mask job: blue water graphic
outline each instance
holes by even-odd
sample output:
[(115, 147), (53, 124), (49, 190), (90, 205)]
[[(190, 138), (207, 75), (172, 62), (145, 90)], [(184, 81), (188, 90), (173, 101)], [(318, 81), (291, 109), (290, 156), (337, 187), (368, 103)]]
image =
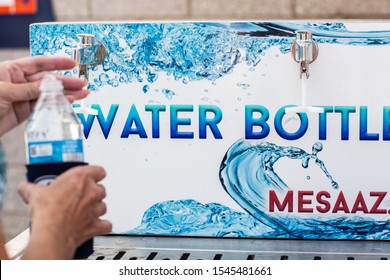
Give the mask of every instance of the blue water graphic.
[(290, 189), (274, 170), (274, 166), (280, 159), (285, 157), (291, 159), (300, 160), (302, 168), (307, 168), (311, 159), (316, 163), (330, 180), (330, 185), (334, 188), (338, 188), (338, 184), (333, 179), (327, 170), (323, 162), (316, 155), (323, 149), (322, 144), (318, 142), (313, 145), (312, 150), (312, 155), (299, 148), (290, 146), (286, 147), (279, 146), (272, 143), (264, 142), (259, 143), (247, 141), (243, 139), (236, 142), (228, 151), (220, 167), (220, 179), (224, 188), (235, 201), (249, 213), (263, 223), (273, 228), (283, 229), (287, 232), (292, 232), (290, 216), (287, 220), (281, 217), (272, 217), (267, 214), (267, 203), (270, 190), (275, 190), (281, 193), (285, 193)]
[(389, 221), (377, 221), (371, 218), (338, 216), (329, 216), (321, 217), (313, 214), (311, 218), (299, 217), (291, 213), (283, 214), (269, 213), (267, 204), (270, 190), (277, 191), (282, 194), (286, 194), (290, 189), (275, 171), (274, 166), (281, 158), (288, 158), (294, 160), (300, 160), (302, 168), (308, 168), (310, 160), (314, 162), (323, 172), (329, 180), (329, 189), (338, 189), (339, 185), (328, 171), (323, 161), (318, 157), (318, 153), (323, 150), (323, 145), (318, 142), (313, 144), (311, 154), (299, 148), (291, 146), (283, 147), (272, 143), (251, 141), (241, 139), (232, 145), (226, 154), (220, 168), (220, 179), (224, 188), (234, 200), (250, 214), (262, 223), (283, 233), (283, 237), (325, 238), (346, 239), (388, 239), (390, 235), (390, 226)]
[(204, 236), (223, 236), (269, 238), (302, 238), (325, 239), (355, 239), (388, 240), (390, 236), (390, 221), (379, 221), (369, 218), (354, 216), (331, 216), (327, 215), (323, 218), (315, 215), (304, 218), (290, 213), (282, 215), (278, 214), (270, 214), (266, 204), (269, 190), (275, 190), (281, 193), (285, 193), (290, 189), (274, 170), (274, 166), (282, 157), (300, 161), (302, 168), (307, 168), (312, 160), (329, 179), (329, 189), (336, 189), (340, 187), (328, 171), (323, 161), (318, 158), (318, 154), (323, 148), (322, 144), (318, 142), (313, 145), (311, 154), (299, 148), (291, 146), (285, 147), (265, 142), (256, 142), (241, 139), (231, 146), (221, 164), (220, 171), (220, 178), (222, 185), (227, 192), (247, 213), (235, 211), (226, 206), (216, 203), (203, 204), (193, 200), (166, 201), (155, 204), (145, 212), (140, 226), (126, 232), (130, 234)]
[(220, 167), (220, 179), (224, 188), (236, 202), (255, 218), (264, 224), (283, 233), (283, 237), (309, 238), (354, 239), (388, 239), (390, 235), (390, 226), (388, 221), (376, 221), (370, 218), (356, 217), (329, 216), (321, 217), (317, 215), (313, 215), (309, 218), (298, 217), (292, 213), (283, 214), (269, 213), (267, 204), (270, 189), (283, 194), (287, 193), (290, 189), (275, 171), (274, 166), (282, 158), (301, 161), (302, 168), (308, 168), (310, 161), (314, 162), (323, 172), (329, 180), (329, 189), (338, 189), (339, 185), (328, 171), (323, 161), (317, 156), (323, 148), (322, 144), (318, 142), (313, 144), (311, 154), (299, 148), (291, 146), (279, 146), (272, 143), (251, 141), (241, 139), (232, 145), (228, 151)]
[(122, 234), (147, 235), (172, 236), (202, 236), (225, 237), (260, 238), (329, 239), (366, 240), (389, 240), (390, 236), (390, 225), (388, 221), (377, 221), (368, 218), (352, 217), (341, 217), (326, 221), (315, 219), (307, 219), (303, 220), (292, 217), (284, 221), (289, 225), (290, 229), (287, 231), (283, 228), (276, 227), (272, 228), (264, 224), (250, 215), (246, 213), (235, 211), (226, 206), (216, 203), (211, 203), (203, 204), (194, 200), (171, 200), (158, 203), (149, 208), (144, 214), (140, 225)]
[(155, 204), (146, 211), (142, 219), (141, 225), (131, 230), (126, 232), (126, 234), (160, 235), (195, 236), (235, 237), (259, 236), (268, 232), (272, 232), (272, 229), (264, 225), (249, 215), (245, 213), (234, 211), (223, 205), (216, 203), (203, 204), (194, 200), (189, 199), (187, 200), (167, 201)]
[[(31, 26), (30, 31), (32, 55), (52, 55), (62, 50), (70, 57), (72, 48), (76, 47), (77, 41), (77, 34), (88, 33), (92, 34), (107, 47), (107, 57), (103, 64), (103, 74), (97, 75), (89, 75), (94, 78), (88, 82), (91, 91), (97, 91), (100, 87), (107, 86), (116, 87), (120, 84), (137, 82), (148, 85), (157, 81), (160, 77), (159, 73), (164, 73), (185, 84), (192, 81), (205, 80), (213, 82), (233, 72), (236, 65), (244, 62), (253, 70), (261, 61), (266, 51), (272, 47), (277, 47), (283, 55), (288, 53), (295, 36), (295, 31), (304, 29), (313, 32), (313, 39), (319, 43), (355, 45), (382, 45), (390, 43), (390, 31), (351, 32), (346, 29), (343, 23), (309, 23), (235, 22), (231, 23), (195, 22), (185, 22), (181, 23), (139, 23), (53, 24), (36, 24)], [(98, 71), (99, 67), (92, 67), (91, 72)]]

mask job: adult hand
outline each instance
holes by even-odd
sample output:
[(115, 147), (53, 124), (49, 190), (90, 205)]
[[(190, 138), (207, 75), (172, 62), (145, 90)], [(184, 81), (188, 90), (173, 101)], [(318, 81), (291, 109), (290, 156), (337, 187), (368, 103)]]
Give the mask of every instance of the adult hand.
[[(0, 62), (0, 136), (9, 130), (13, 128), (28, 118), (32, 111), (34, 105), (40, 93), (39, 88), (40, 80), (48, 71), (72, 69), (76, 66), (76, 62), (70, 58), (62, 57), (51, 57), (37, 56), (35, 57), (30, 57)], [(88, 94), (88, 90), (82, 88), (87, 84), (84, 80), (73, 77), (60, 75), (55, 76), (62, 81), (67, 98), (71, 103), (75, 100), (85, 98)]]
[(71, 259), (73, 256), (77, 247), (87, 240), (96, 235), (108, 234), (113, 227), (109, 221), (100, 219), (100, 217), (106, 213), (106, 205), (102, 201), (106, 194), (103, 186), (97, 183), (105, 177), (105, 172), (103, 168), (96, 166), (79, 166), (71, 169), (61, 175), (51, 183), (49, 187), (45, 187), (29, 183), (24, 183), (19, 186), (18, 190), (23, 199), (29, 204), (30, 215), (32, 222), (30, 241), (23, 255), (24, 259)]

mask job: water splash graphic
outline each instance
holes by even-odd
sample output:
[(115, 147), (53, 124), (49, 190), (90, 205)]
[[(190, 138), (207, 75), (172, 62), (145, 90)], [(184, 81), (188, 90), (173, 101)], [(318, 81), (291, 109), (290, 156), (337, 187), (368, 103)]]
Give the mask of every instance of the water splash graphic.
[(285, 193), (290, 189), (275, 171), (274, 166), (282, 157), (301, 161), (302, 168), (307, 168), (310, 161), (314, 161), (317, 166), (322, 170), (329, 180), (331, 188), (336, 189), (340, 187), (328, 171), (323, 161), (318, 158), (318, 154), (323, 148), (322, 144), (318, 142), (313, 145), (311, 154), (299, 148), (291, 146), (285, 147), (265, 142), (260, 143), (243, 140), (236, 141), (228, 151), (220, 167), (220, 177), (222, 185), (235, 201), (260, 222), (282, 233), (281, 237), (310, 238), (365, 239), (387, 239), (390, 235), (390, 229), (388, 221), (375, 221), (374, 219), (358, 217), (346, 217), (324, 218), (316, 216), (312, 218), (301, 218), (292, 214), (269, 214), (266, 203), (270, 190), (275, 190), (281, 193)]
[(289, 225), (291, 231), (287, 232), (281, 228), (274, 228), (267, 226), (249, 214), (235, 211), (226, 206), (216, 203), (203, 204), (194, 200), (173, 200), (158, 203), (149, 208), (144, 214), (140, 225), (128, 231), (123, 234), (145, 235), (174, 236), (203, 236), (226, 237), (259, 238), (281, 238), (330, 239), (375, 240), (388, 240), (390, 237), (390, 225), (388, 221), (376, 221), (366, 218), (367, 219), (352, 217), (342, 217), (327, 221), (312, 219), (301, 220), (293, 217), (286, 219), (285, 223)]
[(237, 22), (231, 23), (195, 22), (186, 22), (182, 23), (127, 23), (65, 24), (35, 24), (30, 27), (31, 47), (31, 55), (52, 55), (62, 51), (71, 56), (71, 49), (77, 46), (77, 34), (86, 33), (92, 34), (107, 47), (108, 54), (103, 64), (103, 71), (110, 76), (93, 74), (100, 68), (93, 66), (89, 76), (94, 78), (89, 83), (90, 90), (95, 91), (104, 86), (116, 87), (120, 84), (137, 82), (149, 85), (157, 81), (160, 77), (159, 73), (165, 73), (184, 84), (199, 80), (207, 80), (212, 82), (233, 72), (236, 65), (243, 63), (247, 64), (252, 71), (260, 63), (266, 51), (272, 47), (277, 47), (283, 55), (288, 53), (295, 36), (294, 31), (304, 29), (312, 32), (314, 40), (319, 43), (355, 45), (366, 45), (375, 44), (382, 45), (390, 43), (390, 31), (354, 32), (348, 31), (342, 23), (305, 23)]
[(245, 213), (234, 211), (223, 205), (216, 203), (203, 204), (191, 199), (188, 200), (168, 201), (155, 204), (146, 211), (142, 219), (141, 225), (125, 233), (127, 234), (160, 235), (195, 236), (235, 237), (258, 236), (272, 230), (255, 219), (251, 216)]
[(220, 179), (224, 188), (231, 196), (247, 213), (237, 212), (226, 206), (216, 203), (202, 204), (193, 200), (168, 201), (155, 204), (145, 212), (140, 226), (127, 232), (128, 234), (203, 236), (227, 236), (265, 238), (296, 238), (329, 239), (357, 239), (386, 240), (390, 238), (390, 221), (378, 221), (370, 218), (338, 216), (333, 218), (325, 217), (302, 218), (290, 214), (269, 216), (266, 212), (266, 199), (269, 190), (277, 190), (281, 192), (286, 192), (290, 189), (274, 170), (274, 165), (282, 158), (288, 158), (301, 161), (302, 168), (307, 168), (311, 160), (322, 170), (329, 180), (329, 187), (335, 189), (339, 187), (337, 183), (328, 171), (323, 161), (318, 158), (318, 154), (323, 148), (321, 143), (314, 143), (311, 154), (299, 148), (290, 146), (284, 147), (265, 142), (260, 143), (244, 140), (239, 140), (231, 146), (221, 164), (220, 171)]

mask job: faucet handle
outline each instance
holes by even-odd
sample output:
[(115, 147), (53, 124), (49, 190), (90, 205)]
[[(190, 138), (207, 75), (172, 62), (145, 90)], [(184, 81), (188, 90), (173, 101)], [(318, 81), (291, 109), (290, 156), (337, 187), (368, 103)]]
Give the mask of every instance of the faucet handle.
[(298, 30), (296, 33), (296, 38), (294, 42), (291, 47), (291, 53), (295, 61), (299, 63), (300, 69), (300, 77), (301, 79), (304, 73), (308, 79), (309, 77), (309, 64), (313, 62), (317, 58), (319, 50), (318, 49), (318, 44), (313, 40), (311, 32), (302, 30)]
[(77, 46), (72, 49), (72, 58), (79, 63), (79, 77), (83, 77), (88, 82), (88, 66), (93, 66), (97, 65), (102, 64), (106, 57), (107, 52), (105, 47), (99, 40), (95, 39), (93, 34), (77, 34), (78, 40)]
[[(295, 61), (299, 63), (301, 84), (301, 105), (299, 106), (289, 107), (285, 109), (285, 113), (324, 113), (324, 108), (316, 106), (311, 106), (307, 104), (308, 95), (307, 86), (309, 75), (309, 64), (313, 62), (317, 58), (318, 54), (318, 46), (316, 42), (312, 39), (312, 33), (308, 31), (298, 30), (296, 33), (296, 38), (294, 42), (291, 47), (291, 53)], [(306, 78), (302, 78), (303, 74), (305, 74)]]
[(81, 44), (83, 46), (88, 46), (92, 45), (92, 40), (94, 39), (94, 35), (92, 34), (77, 34), (78, 42), (78, 44)]
[[(89, 66), (93, 66), (97, 65), (102, 64), (106, 57), (106, 48), (99, 40), (95, 39), (93, 34), (77, 34), (78, 42), (76, 47), (72, 49), (72, 58), (78, 62), (78, 76), (88, 82), (89, 78)], [(84, 101), (80, 101), (80, 107), (75, 107), (74, 109), (75, 113), (80, 113), (85, 114), (96, 115), (98, 114), (97, 110), (89, 107), (85, 106)]]

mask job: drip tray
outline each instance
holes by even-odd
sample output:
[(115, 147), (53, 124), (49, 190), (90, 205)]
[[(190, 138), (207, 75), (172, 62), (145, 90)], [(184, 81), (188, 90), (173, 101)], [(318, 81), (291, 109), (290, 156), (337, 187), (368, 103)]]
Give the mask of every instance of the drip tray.
[(331, 240), (294, 240), (219, 238), (189, 237), (175, 237), (125, 236), (110, 235), (110, 236), (95, 237), (94, 242), (94, 253), (87, 259), (94, 260), (386, 260), (390, 259), (390, 241), (353, 241)]

